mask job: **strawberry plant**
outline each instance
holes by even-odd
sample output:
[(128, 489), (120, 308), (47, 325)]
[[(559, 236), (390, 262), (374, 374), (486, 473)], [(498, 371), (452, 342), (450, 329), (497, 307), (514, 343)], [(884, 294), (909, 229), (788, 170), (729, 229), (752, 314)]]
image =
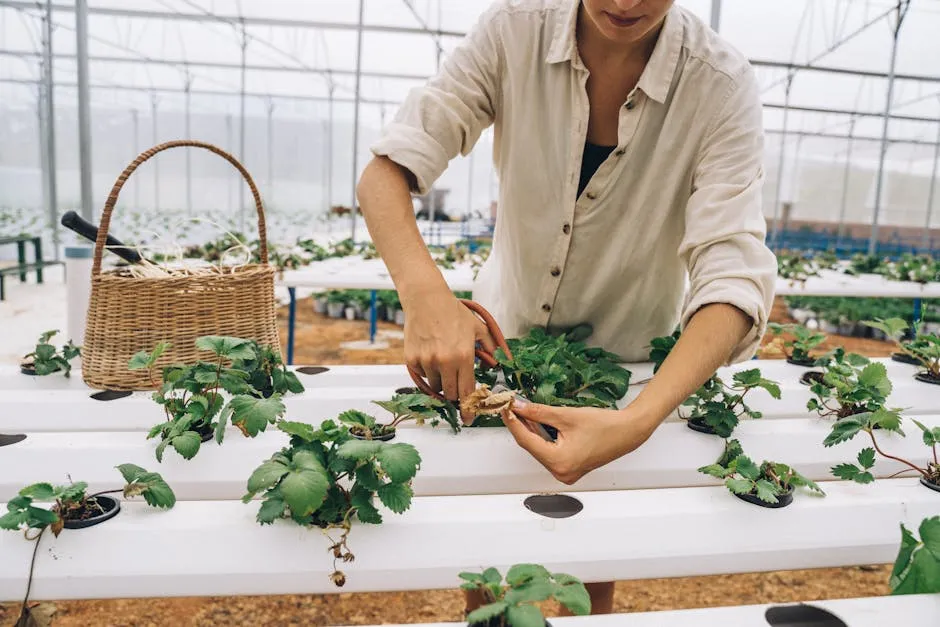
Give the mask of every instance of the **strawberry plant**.
[[(386, 432), (393, 432), (398, 425), (406, 421), (413, 420), (421, 426), (427, 422), (434, 428), (442, 421), (446, 422), (455, 434), (460, 430), (460, 424), (456, 410), (453, 404), (433, 398), (422, 393), (396, 394), (388, 401), (372, 401), (393, 415), (393, 420), (384, 426)], [(355, 430), (351, 429), (355, 435), (363, 435)]]
[(712, 377), (694, 394), (683, 402), (683, 406), (693, 408), (687, 418), (690, 428), (703, 432), (717, 435), (727, 439), (744, 416), (759, 420), (762, 416), (761, 412), (750, 409), (744, 401), (745, 395), (756, 389), (764, 389), (775, 399), (781, 399), (781, 390), (777, 383), (762, 377), (759, 369), (755, 368), (733, 374), (733, 385), (728, 385), (717, 375)]
[(264, 494), (256, 519), (261, 524), (271, 524), (282, 518), (289, 518), (298, 525), (321, 528), (326, 532), (339, 531), (339, 538), (329, 547), (334, 559), (334, 572), (329, 576), (337, 587), (345, 584), (345, 574), (336, 568), (336, 560), (350, 562), (355, 559), (347, 544), (354, 518), (366, 524), (380, 524), (384, 519), (373, 503), (376, 497), (390, 511), (399, 514), (409, 509), (413, 495), (411, 484), (422, 460), (416, 449), (409, 444), (354, 439), (345, 425), (326, 419), (317, 430), (307, 423), (278, 421), (278, 429), (291, 436), (289, 444), (259, 466), (250, 476), (243, 502), (248, 502), (258, 494)]
[[(184, 459), (191, 459), (199, 452), (201, 443), (212, 439), (213, 433), (217, 443), (222, 444), (226, 425), (230, 422), (247, 437), (254, 437), (286, 412), (282, 399), (282, 393), (304, 389), (294, 374), (285, 370), (269, 349), (261, 349), (252, 341), (232, 337), (207, 336), (196, 339), (196, 347), (216, 355), (212, 362), (200, 361), (192, 365), (170, 365), (162, 370), (162, 384), (153, 395), (153, 400), (164, 408), (166, 421), (154, 426), (148, 434), (148, 439), (160, 437), (155, 453), (161, 463), (166, 446), (172, 446)], [(130, 369), (147, 369), (155, 386), (154, 369), (155, 363), (169, 345), (161, 342), (152, 352), (141, 351), (130, 360)], [(223, 393), (228, 393), (230, 397), (226, 402)], [(260, 390), (254, 387), (253, 382), (261, 386)]]
[[(910, 328), (905, 320), (898, 318), (892, 318), (885, 320), (879, 319), (863, 322), (867, 326), (880, 330), (896, 343), (902, 355), (908, 359), (901, 359), (921, 366), (924, 370), (914, 375), (922, 381), (940, 384), (940, 337), (933, 334), (919, 333), (919, 324), (914, 324)], [(908, 335), (912, 335), (914, 339), (904, 340)]]
[[(768, 329), (774, 336), (773, 345), (781, 348), (788, 362), (795, 365), (808, 366), (816, 365), (817, 361), (811, 356), (811, 352), (826, 340), (826, 334), (813, 331), (804, 326), (796, 324), (788, 324), (768, 323)], [(788, 335), (792, 339), (784, 339), (783, 335)]]
[(917, 420), (912, 420), (922, 432), (924, 444), (931, 448), (933, 461), (929, 461), (924, 468), (920, 467), (910, 461), (887, 453), (880, 446), (873, 431), (880, 430), (905, 435), (901, 428), (902, 417), (895, 411), (880, 408), (873, 411), (842, 418), (833, 424), (830, 432), (824, 440), (824, 446), (829, 447), (851, 440), (860, 433), (866, 433), (872, 442), (872, 447), (862, 448), (857, 457), (857, 463), (843, 463), (832, 468), (832, 473), (838, 478), (864, 484), (874, 482), (874, 477), (871, 471), (875, 463), (876, 454), (895, 461), (907, 467), (903, 472), (915, 471), (920, 474), (922, 483), (940, 491), (940, 463), (938, 459), (937, 446), (940, 441), (940, 427), (928, 428)]
[[(570, 340), (565, 332), (555, 336), (536, 326), (525, 337), (506, 340), (514, 359), (509, 359), (500, 348), (494, 355), (498, 363), (497, 369), (504, 376), (506, 385), (533, 402), (548, 405), (583, 407), (587, 406), (615, 408), (617, 401), (625, 396), (630, 382), (630, 372), (621, 367), (616, 356), (599, 348), (587, 347), (583, 342)], [(493, 388), (498, 376), (481, 362), (476, 369), (476, 380)]]
[(872, 362), (866, 357), (853, 353), (845, 353), (844, 349), (840, 347), (831, 353), (821, 380), (814, 381), (810, 388), (813, 397), (807, 403), (807, 410), (816, 411), (821, 417), (833, 417), (840, 419), (850, 416), (870, 413), (882, 409), (892, 389), (885, 365), (878, 362)]
[(805, 282), (809, 277), (818, 276), (818, 271), (814, 263), (801, 254), (784, 254), (782, 253), (777, 255), (778, 265), (778, 269), (777, 273), (779, 277), (793, 281)]
[(724, 451), (716, 463), (699, 468), (698, 471), (725, 481), (725, 486), (735, 495), (750, 503), (767, 507), (783, 507), (791, 503), (794, 488), (802, 486), (821, 495), (826, 495), (816, 483), (808, 479), (787, 465), (766, 460), (759, 466), (746, 456), (738, 440), (734, 439), (726, 442)]
[(919, 527), (920, 541), (902, 524), (900, 524), (902, 536), (901, 545), (889, 579), (892, 595), (915, 594), (931, 594), (940, 593), (940, 516), (934, 516), (921, 521)]
[(650, 348), (649, 359), (654, 365), (653, 373), (657, 373), (663, 363), (677, 343), (681, 335), (681, 331), (677, 329), (671, 335), (653, 338), (650, 343)]
[(543, 566), (536, 564), (516, 564), (507, 571), (504, 586), (502, 574), (495, 568), (487, 568), (481, 573), (463, 572), (458, 575), (465, 582), (460, 586), (464, 590), (481, 593), (485, 604), (471, 612), (467, 617), (469, 625), (492, 627), (542, 627), (547, 623), (540, 609), (535, 603), (553, 599), (568, 609), (573, 615), (589, 615), (591, 608), (590, 597), (583, 583), (574, 576), (561, 573), (551, 573)]
[(25, 374), (32, 374), (42, 376), (48, 375), (61, 371), (65, 377), (70, 377), (71, 361), (80, 356), (81, 349), (73, 344), (71, 340), (61, 347), (61, 351), (57, 351), (54, 345), (50, 343), (51, 338), (57, 334), (59, 330), (50, 330), (41, 334), (33, 351), (25, 355), (21, 364), (21, 371)]

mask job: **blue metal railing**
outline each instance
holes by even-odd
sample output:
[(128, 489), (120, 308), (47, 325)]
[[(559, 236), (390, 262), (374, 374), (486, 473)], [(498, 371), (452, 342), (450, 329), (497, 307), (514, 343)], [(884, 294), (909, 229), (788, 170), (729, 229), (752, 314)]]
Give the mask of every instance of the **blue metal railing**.
[[(775, 251), (790, 250), (808, 250), (831, 251), (841, 257), (848, 257), (857, 253), (867, 254), (869, 242), (867, 238), (855, 238), (844, 236), (840, 238), (835, 230), (814, 231), (794, 230), (778, 231), (775, 245), (771, 240), (770, 233), (767, 237), (768, 244), (771, 244)], [(940, 240), (930, 239), (926, 248), (922, 247), (922, 239), (921, 235), (903, 236), (896, 232), (876, 244), (876, 251), (878, 255), (895, 259), (905, 253), (916, 254), (929, 254), (940, 257)]]

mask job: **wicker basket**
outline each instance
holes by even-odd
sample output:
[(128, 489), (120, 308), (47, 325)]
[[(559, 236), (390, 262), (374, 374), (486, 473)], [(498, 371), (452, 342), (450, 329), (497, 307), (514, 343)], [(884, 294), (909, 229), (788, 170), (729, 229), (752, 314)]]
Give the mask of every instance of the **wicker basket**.
[[(147, 390), (156, 387), (144, 370), (129, 370), (129, 361), (136, 352), (152, 349), (158, 342), (167, 341), (171, 346), (158, 362), (154, 377), (159, 384), (159, 369), (164, 365), (175, 363), (191, 364), (201, 359), (211, 359), (212, 355), (196, 349), (194, 345), (196, 338), (207, 335), (224, 335), (252, 339), (280, 350), (274, 292), (275, 268), (268, 264), (264, 210), (260, 194), (250, 175), (236, 159), (218, 147), (197, 141), (181, 140), (161, 144), (142, 153), (119, 176), (106, 202), (97, 235), (91, 277), (91, 289), (82, 356), (82, 378), (91, 387), (118, 390)], [(101, 272), (101, 262), (112, 212), (124, 183), (140, 165), (158, 153), (174, 147), (197, 147), (206, 149), (226, 159), (242, 174), (252, 193), (257, 211), (261, 263), (226, 269), (232, 272), (181, 277), (138, 278), (120, 274), (120, 269)]]

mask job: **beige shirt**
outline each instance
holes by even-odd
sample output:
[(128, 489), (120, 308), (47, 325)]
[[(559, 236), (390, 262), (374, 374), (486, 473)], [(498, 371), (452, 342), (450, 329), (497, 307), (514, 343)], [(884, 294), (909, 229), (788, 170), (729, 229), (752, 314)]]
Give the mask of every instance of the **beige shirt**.
[(499, 204), (491, 256), (480, 271), (473, 296), (493, 314), (507, 336), (519, 336), (535, 325), (562, 328), (586, 322), (594, 326), (588, 344), (601, 346), (628, 361), (646, 360), (650, 338), (669, 334), (707, 303), (730, 303), (747, 313), (756, 323), (734, 352), (731, 362), (751, 357), (764, 331), (773, 296), (777, 260), (764, 242), (766, 228), (760, 202), (764, 178), (762, 112), (756, 76), (746, 59), (689, 12), (675, 5), (669, 12), (649, 64), (619, 113), (619, 144), (593, 176), (580, 198), (576, 198), (590, 107), (585, 88), (588, 72), (578, 54), (575, 32), (578, 0), (497, 0), (427, 85), (412, 91), (372, 149), (414, 172), (419, 193), (426, 193), (457, 153), (468, 155), (484, 128), (494, 123), (494, 161), (499, 179)]

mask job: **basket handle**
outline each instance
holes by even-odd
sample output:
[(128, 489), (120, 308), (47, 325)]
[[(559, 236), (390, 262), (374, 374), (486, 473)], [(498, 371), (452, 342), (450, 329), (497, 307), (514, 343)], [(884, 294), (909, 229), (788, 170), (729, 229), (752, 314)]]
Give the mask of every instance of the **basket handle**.
[(92, 270), (92, 276), (100, 274), (102, 256), (108, 234), (111, 216), (120, 192), (130, 175), (142, 164), (160, 152), (174, 147), (197, 147), (206, 149), (224, 158), (238, 170), (249, 186), (254, 200), (258, 218), (258, 227), (260, 242), (260, 255), (262, 263), (268, 264), (268, 256), (264, 210), (260, 193), (250, 174), (237, 159), (225, 151), (211, 144), (194, 140), (176, 140), (157, 145), (141, 153), (120, 175), (113, 186), (105, 204), (97, 234), (95, 245)]

